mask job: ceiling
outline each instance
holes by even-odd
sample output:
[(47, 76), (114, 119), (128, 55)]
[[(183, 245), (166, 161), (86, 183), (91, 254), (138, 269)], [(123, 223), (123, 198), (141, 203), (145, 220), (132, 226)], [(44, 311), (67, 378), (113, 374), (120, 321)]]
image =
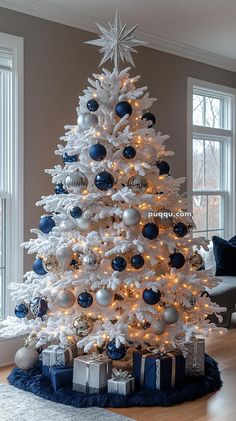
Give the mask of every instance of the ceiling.
[(162, 50), (236, 71), (236, 0), (105, 0), (0, 0), (0, 6), (41, 17), (58, 22), (95, 32), (97, 31), (94, 21), (103, 24), (113, 19), (117, 7), (122, 19), (130, 26), (139, 23), (139, 38), (148, 41), (150, 47)]

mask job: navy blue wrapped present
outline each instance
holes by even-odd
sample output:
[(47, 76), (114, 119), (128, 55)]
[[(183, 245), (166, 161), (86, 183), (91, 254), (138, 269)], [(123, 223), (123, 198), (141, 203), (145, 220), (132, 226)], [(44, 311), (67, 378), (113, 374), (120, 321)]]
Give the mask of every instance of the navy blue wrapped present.
[(65, 367), (59, 366), (61, 367), (51, 367), (44, 365), (43, 364), (42, 369), (43, 375), (47, 377), (51, 382), (53, 388), (56, 392), (59, 388), (63, 388), (68, 387), (72, 388), (73, 371), (73, 367), (63, 366)]
[(133, 354), (133, 373), (136, 382), (136, 386), (149, 390), (164, 390), (175, 387), (176, 388), (180, 388), (184, 386), (185, 380), (185, 359), (181, 351), (176, 350), (163, 354), (148, 351), (135, 351)]

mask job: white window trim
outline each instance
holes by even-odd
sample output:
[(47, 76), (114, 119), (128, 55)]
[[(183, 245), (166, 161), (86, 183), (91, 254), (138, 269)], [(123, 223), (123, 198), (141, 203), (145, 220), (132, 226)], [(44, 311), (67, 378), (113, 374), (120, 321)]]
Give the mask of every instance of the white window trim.
[(230, 196), (230, 202), (228, 215), (223, 216), (229, 221), (225, 225), (226, 230), (225, 234), (226, 238), (229, 238), (235, 234), (236, 222), (236, 217), (235, 213), (236, 207), (236, 183), (235, 179), (236, 171), (236, 156), (235, 133), (235, 125), (236, 113), (235, 109), (236, 95), (236, 89), (225, 86), (188, 77), (187, 80), (187, 189), (188, 207), (192, 212), (193, 208), (192, 198), (193, 196), (193, 190), (192, 186), (193, 182), (192, 171), (192, 143), (193, 133), (197, 131), (199, 133), (210, 134), (209, 127), (195, 126), (192, 123), (192, 97), (193, 87), (196, 86), (215, 91), (230, 95), (232, 100), (232, 119), (231, 124), (232, 130), (218, 129), (214, 129), (215, 135), (221, 136), (232, 137), (232, 154), (228, 157), (228, 161), (230, 168), (230, 178), (228, 200)]
[(23, 38), (3, 33), (0, 33), (0, 47), (11, 51), (12, 57), (12, 128), (11, 145), (8, 146), (11, 148), (12, 170), (11, 175), (12, 195), (10, 208), (7, 209), (6, 232), (7, 239), (6, 260), (6, 266), (7, 270), (6, 275), (5, 308), (5, 315), (12, 315), (14, 306), (10, 294), (8, 286), (10, 282), (18, 282), (23, 280), (23, 251), (20, 245), (23, 240), (23, 203), (24, 199), (23, 192), (23, 178), (24, 174), (23, 170), (24, 144), (23, 110), (24, 105), (23, 100), (24, 99), (23, 92), (24, 79), (23, 62)]

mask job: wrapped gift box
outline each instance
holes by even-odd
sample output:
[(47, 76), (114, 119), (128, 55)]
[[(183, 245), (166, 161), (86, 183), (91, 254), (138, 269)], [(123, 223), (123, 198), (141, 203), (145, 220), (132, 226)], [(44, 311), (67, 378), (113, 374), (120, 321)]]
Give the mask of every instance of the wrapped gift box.
[(186, 364), (186, 375), (189, 376), (204, 376), (205, 374), (205, 340), (200, 338), (194, 338), (189, 341), (184, 343), (183, 347), (184, 347), (185, 352)]
[(73, 367), (66, 367), (68, 366), (60, 367), (55, 367), (43, 366), (42, 369), (43, 375), (47, 377), (51, 382), (54, 391), (56, 391), (60, 388), (64, 388), (68, 387), (72, 388), (73, 371)]
[(135, 378), (130, 375), (127, 371), (117, 370), (115, 367), (113, 370), (112, 378), (108, 380), (108, 384), (107, 382), (108, 388), (108, 393), (115, 393), (123, 395), (127, 395), (135, 390)]
[(107, 388), (107, 381), (111, 378), (112, 372), (112, 360), (105, 356), (101, 355), (86, 355), (80, 356), (74, 359), (73, 380), (73, 390), (85, 393), (97, 393)]
[(58, 366), (73, 365), (73, 360), (78, 354), (78, 350), (77, 346), (74, 344), (70, 346), (66, 348), (65, 348), (59, 345), (51, 345), (47, 348), (42, 351), (42, 364), (45, 365), (52, 367), (53, 366)]
[(165, 390), (173, 387), (178, 388), (184, 387), (185, 379), (185, 359), (181, 351), (176, 350), (164, 354), (147, 351), (135, 351), (133, 354), (133, 372), (137, 385), (148, 390)]

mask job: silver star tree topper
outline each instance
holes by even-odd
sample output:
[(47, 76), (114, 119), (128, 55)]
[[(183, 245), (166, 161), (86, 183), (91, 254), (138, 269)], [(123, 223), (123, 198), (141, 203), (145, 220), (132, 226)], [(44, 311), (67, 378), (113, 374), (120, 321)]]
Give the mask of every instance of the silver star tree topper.
[(134, 32), (139, 25), (136, 25), (127, 31), (126, 24), (122, 26), (120, 17), (118, 14), (117, 10), (113, 24), (108, 23), (108, 28), (102, 26), (96, 23), (101, 32), (100, 38), (94, 40), (88, 41), (86, 43), (99, 46), (100, 47), (99, 52), (104, 53), (104, 55), (100, 63), (101, 66), (105, 62), (110, 59), (114, 61), (115, 67), (118, 68), (120, 60), (128, 62), (135, 67), (131, 54), (131, 52), (137, 52), (133, 47), (146, 44), (144, 41), (136, 40)]

